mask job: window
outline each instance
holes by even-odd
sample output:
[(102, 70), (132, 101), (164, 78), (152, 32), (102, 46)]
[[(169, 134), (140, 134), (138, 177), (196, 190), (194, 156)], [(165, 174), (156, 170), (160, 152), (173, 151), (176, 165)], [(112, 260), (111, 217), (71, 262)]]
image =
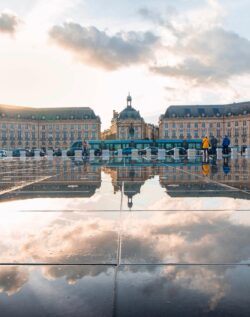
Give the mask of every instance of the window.
[(198, 128), (198, 123), (196, 121), (194, 124), (195, 129), (196, 128)]
[(238, 121), (236, 121), (235, 124), (235, 126), (238, 126)]
[(205, 128), (206, 126), (205, 122), (202, 122), (202, 128)]
[(227, 125), (227, 127), (231, 127), (231, 122), (228, 122)]
[(247, 124), (247, 122), (245, 121), (243, 121), (243, 126), (246, 126)]
[(213, 123), (209, 123), (209, 127), (212, 128), (213, 128)]
[(217, 125), (216, 125), (218, 129), (220, 126), (220, 122), (217, 122)]
[(191, 124), (189, 123), (187, 123), (187, 128), (191, 128)]
[(176, 128), (176, 123), (174, 121), (172, 124), (172, 128)]
[(168, 123), (165, 123), (164, 126), (165, 129), (169, 128), (168, 127)]

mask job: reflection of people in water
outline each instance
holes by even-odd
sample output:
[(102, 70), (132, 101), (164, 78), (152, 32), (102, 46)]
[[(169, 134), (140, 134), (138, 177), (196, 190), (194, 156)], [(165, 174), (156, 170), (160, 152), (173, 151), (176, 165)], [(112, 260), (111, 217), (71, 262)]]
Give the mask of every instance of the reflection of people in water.
[(230, 169), (228, 157), (226, 157), (225, 159), (224, 157), (223, 167), (223, 171), (226, 175), (230, 173)]
[(208, 163), (204, 163), (203, 165), (202, 163), (202, 172), (204, 176), (208, 176), (210, 171), (210, 168)]

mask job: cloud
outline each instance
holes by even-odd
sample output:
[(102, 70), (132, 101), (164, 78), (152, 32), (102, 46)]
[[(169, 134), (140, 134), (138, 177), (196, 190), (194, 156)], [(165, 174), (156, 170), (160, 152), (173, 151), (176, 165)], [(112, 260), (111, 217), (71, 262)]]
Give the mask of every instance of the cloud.
[(15, 33), (18, 26), (20, 22), (19, 18), (15, 14), (5, 11), (4, 11), (0, 13), (0, 32), (6, 33), (13, 34)]
[(24, 285), (28, 280), (29, 276), (27, 270), (24, 268), (11, 266), (9, 267), (1, 267), (0, 270), (0, 293), (4, 292), (10, 296), (18, 292)]
[(113, 70), (134, 64), (146, 63), (154, 58), (153, 48), (157, 45), (159, 38), (151, 32), (122, 32), (111, 35), (104, 31), (101, 31), (94, 26), (86, 27), (76, 23), (64, 23), (63, 26), (54, 26), (49, 33), (50, 37), (54, 42), (67, 49), (73, 52), (78, 59), (82, 62), (109, 70)]
[(151, 68), (152, 71), (161, 75), (188, 80), (190, 80), (197, 84), (202, 83), (227, 83), (230, 78), (234, 76), (239, 76), (247, 74), (250, 74), (250, 41), (232, 32), (227, 31), (222, 28), (216, 27), (216, 28), (200, 33), (198, 32), (192, 36), (186, 41), (181, 39), (175, 46), (167, 48), (174, 54), (176, 54), (183, 58), (183, 61), (173, 66), (169, 65), (155, 66)]

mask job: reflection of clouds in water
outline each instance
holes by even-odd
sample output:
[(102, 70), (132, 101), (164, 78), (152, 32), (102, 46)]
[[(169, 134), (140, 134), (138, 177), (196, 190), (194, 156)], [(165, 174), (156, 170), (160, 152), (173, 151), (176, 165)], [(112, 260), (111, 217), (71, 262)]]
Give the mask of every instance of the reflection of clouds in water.
[(124, 235), (122, 255), (125, 261), (142, 263), (149, 262), (153, 260), (158, 262), (197, 263), (237, 263), (249, 260), (250, 256), (250, 248), (249, 244), (250, 238), (250, 227), (232, 223), (230, 217), (232, 213), (228, 212), (183, 212), (179, 213), (156, 213), (144, 214), (145, 217), (135, 214), (124, 221)]
[[(249, 200), (243, 200), (231, 198), (217, 197), (183, 197), (177, 198), (179, 197), (173, 197), (167, 196), (163, 197), (159, 200), (146, 208), (150, 210), (189, 210), (220, 209), (224, 210), (226, 209), (233, 210), (238, 209), (236, 210), (243, 209), (249, 209)], [(188, 191), (187, 194), (188, 196)]]
[(27, 281), (28, 283), (29, 276), (27, 268), (10, 266), (8, 267), (1, 267), (0, 270), (0, 293), (3, 293), (2, 292), (6, 293), (10, 296), (14, 294), (20, 290)]
[(55, 221), (50, 224), (39, 232), (31, 237), (27, 237), (26, 241), (22, 247), (22, 251), (29, 259), (29, 257), (35, 260), (42, 260), (43, 262), (56, 263), (75, 263), (110, 262), (116, 258), (117, 240), (117, 235), (115, 221), (110, 219), (103, 219), (93, 216), (83, 218), (79, 217), (75, 219), (71, 222), (67, 220)]
[(105, 266), (97, 265), (99, 266), (92, 265), (90, 266), (53, 266), (43, 267), (42, 270), (44, 277), (48, 279), (49, 280), (54, 280), (60, 278), (65, 277), (68, 283), (72, 285), (73, 284), (74, 284), (79, 280), (87, 276), (90, 277), (95, 277), (100, 275), (101, 274), (105, 273), (106, 275), (110, 275), (113, 273), (113, 269), (109, 266)]
[[(144, 213), (128, 214), (124, 216), (122, 250), (122, 260), (128, 262), (135, 259), (139, 263), (146, 263), (170, 261), (196, 263), (223, 263), (242, 262), (249, 259), (250, 251), (249, 247), (250, 235), (250, 228), (237, 222), (237, 213), (229, 212), (174, 212)], [(22, 240), (14, 241), (10, 230), (9, 239), (2, 239), (6, 244), (1, 249), (2, 259), (8, 250), (6, 246), (15, 243), (21, 246), (21, 259), (29, 259), (47, 261), (51, 263), (79, 263), (89, 261), (110, 261), (116, 259), (117, 241), (117, 234), (114, 230), (117, 226), (116, 218), (112, 218), (112, 212), (109, 218), (98, 214), (84, 215), (76, 213), (64, 214), (58, 218), (50, 217), (39, 230), (33, 230), (30, 235), (26, 235)], [(185, 289), (195, 290), (209, 295), (209, 306), (212, 310), (224, 295), (228, 287), (225, 281), (226, 269), (213, 271), (210, 267), (202, 267), (198, 270), (190, 268), (189, 270), (172, 267), (165, 267), (161, 277), (161, 283), (169, 280)], [(42, 267), (44, 277), (51, 280), (63, 277), (71, 284), (87, 276), (97, 276), (103, 272), (108, 274), (108, 267), (74, 267)], [(21, 273), (12, 266), (9, 271), (0, 270), (0, 290), (11, 295), (20, 289), (29, 277), (26, 271)], [(145, 282), (145, 292), (150, 292), (159, 282), (152, 277), (152, 281)], [(147, 274), (155, 275), (155, 268), (150, 268)], [(136, 268), (130, 266), (131, 274), (136, 274)], [(12, 283), (8, 283), (6, 276), (10, 275)], [(13, 232), (17, 229), (14, 225)]]

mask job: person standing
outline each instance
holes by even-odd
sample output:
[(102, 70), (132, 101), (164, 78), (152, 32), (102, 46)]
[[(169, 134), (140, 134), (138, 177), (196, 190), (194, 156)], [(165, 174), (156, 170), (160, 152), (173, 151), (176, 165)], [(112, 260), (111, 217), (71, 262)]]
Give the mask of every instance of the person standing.
[(218, 141), (214, 136), (212, 136), (210, 141), (211, 147), (211, 151), (212, 155), (216, 155), (216, 152)]
[(210, 145), (209, 140), (207, 136), (205, 136), (202, 140), (202, 145), (204, 162), (208, 162), (209, 154), (208, 152), (209, 146)]
[(225, 136), (222, 143), (223, 150), (223, 154), (227, 155), (229, 154), (229, 150), (230, 140), (226, 134)]
[(86, 140), (84, 140), (83, 145), (83, 153), (82, 151), (83, 156), (87, 156), (88, 154), (88, 150), (87, 152), (88, 148), (88, 144)]

